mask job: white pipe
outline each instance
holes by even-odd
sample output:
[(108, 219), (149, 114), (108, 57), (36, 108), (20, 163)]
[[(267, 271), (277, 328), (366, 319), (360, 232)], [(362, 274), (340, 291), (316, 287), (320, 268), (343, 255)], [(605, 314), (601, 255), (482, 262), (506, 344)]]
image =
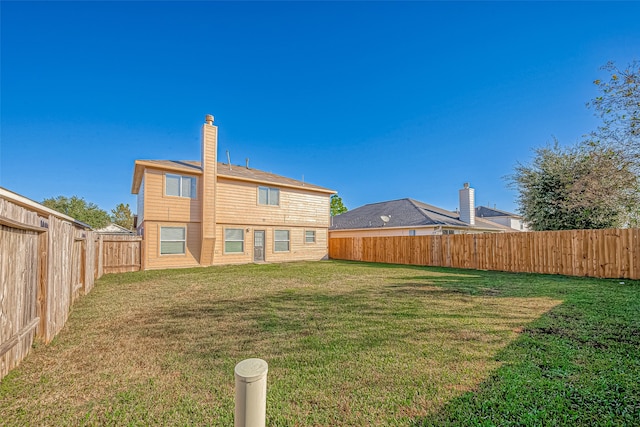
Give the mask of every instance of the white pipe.
[(264, 427), (266, 422), (266, 393), (268, 365), (264, 360), (256, 358), (251, 358), (239, 362), (235, 367), (235, 374), (236, 394), (234, 427)]

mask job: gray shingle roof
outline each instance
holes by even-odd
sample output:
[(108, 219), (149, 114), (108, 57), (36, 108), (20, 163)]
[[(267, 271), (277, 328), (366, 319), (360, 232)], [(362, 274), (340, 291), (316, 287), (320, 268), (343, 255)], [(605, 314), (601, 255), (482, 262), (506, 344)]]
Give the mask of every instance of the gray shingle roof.
[(217, 166), (217, 173), (219, 177), (233, 177), (241, 179), (247, 179), (269, 183), (299, 187), (333, 193), (335, 193), (335, 191), (316, 185), (264, 171), (256, 169), (247, 168), (244, 166), (236, 166), (232, 165), (230, 169), (229, 164), (220, 163), (220, 161)]
[(515, 217), (520, 218), (520, 215), (513, 213), (492, 208), (483, 206), (477, 206), (476, 209), (476, 217), (484, 218), (497, 217)]
[[(365, 205), (332, 218), (333, 223), (330, 229), (334, 230), (347, 229), (360, 229), (390, 227), (446, 226), (495, 229), (503, 229), (504, 227), (481, 220), (473, 226), (459, 220), (459, 213), (443, 209), (408, 198)], [(386, 225), (380, 216), (390, 217)]]
[[(236, 166), (218, 162), (217, 165), (217, 173), (218, 177), (240, 179), (263, 182), (261, 183), (280, 185), (302, 188), (327, 193), (335, 193), (335, 191), (327, 188), (272, 173), (250, 168), (243, 166)], [(202, 173), (201, 163), (197, 161), (167, 160), (141, 160), (146, 166), (154, 166), (160, 168), (167, 168), (173, 170), (179, 170), (188, 173), (198, 174)]]

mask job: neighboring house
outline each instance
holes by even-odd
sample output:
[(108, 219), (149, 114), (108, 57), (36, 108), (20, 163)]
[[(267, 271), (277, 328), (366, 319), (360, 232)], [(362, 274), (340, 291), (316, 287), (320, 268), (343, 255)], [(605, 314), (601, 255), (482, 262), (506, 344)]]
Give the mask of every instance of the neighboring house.
[(259, 262), (279, 262), (297, 260), (319, 260), (328, 257), (328, 232), (330, 213), (330, 196), (336, 192), (326, 188), (266, 172), (217, 162), (217, 126), (213, 126), (213, 116), (208, 115), (202, 129), (202, 161), (136, 160), (131, 193), (138, 195), (137, 230), (143, 237), (143, 254), (145, 269), (151, 269)]
[(476, 208), (476, 217), (506, 226), (518, 231), (529, 231), (521, 216), (516, 214), (484, 206), (480, 206)]
[(130, 235), (134, 235), (136, 233), (135, 232), (126, 228), (113, 223), (111, 223), (106, 226), (100, 229), (95, 230), (97, 233), (104, 234)]
[(474, 200), (474, 189), (465, 184), (463, 189), (459, 190), (460, 202), (460, 211), (449, 211), (408, 198), (365, 205), (342, 214), (332, 217), (332, 224), (330, 228), (330, 237), (404, 236), (482, 233), (499, 233), (516, 231), (509, 227), (475, 215)]

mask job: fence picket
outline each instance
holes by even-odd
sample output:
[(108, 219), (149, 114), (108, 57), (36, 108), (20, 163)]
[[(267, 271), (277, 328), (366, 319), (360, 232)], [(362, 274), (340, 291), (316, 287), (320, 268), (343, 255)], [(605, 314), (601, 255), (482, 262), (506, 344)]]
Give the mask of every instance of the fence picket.
[[(3, 195), (0, 199), (0, 294), (0, 371), (0, 379), (20, 363), (29, 352), (36, 337), (41, 338), (46, 343), (50, 342), (63, 327), (68, 317), (71, 305), (80, 296), (92, 290), (95, 280), (105, 273), (120, 271), (135, 271), (141, 268), (140, 261), (141, 237), (131, 236), (115, 238), (120, 246), (102, 250), (103, 240), (94, 232), (72, 221), (69, 217), (57, 215), (44, 207), (3, 190)], [(114, 258), (109, 258), (109, 253), (115, 253)], [(114, 266), (119, 259), (122, 264)], [(103, 264), (107, 266), (105, 270), (101, 268)], [(97, 259), (104, 255), (106, 259)], [(11, 320), (5, 323), (2, 319)]]
[(362, 261), (489, 270), (611, 278), (640, 279), (640, 229), (610, 229), (606, 230), (582, 230), (512, 233), (418, 236), (329, 238), (329, 258)]

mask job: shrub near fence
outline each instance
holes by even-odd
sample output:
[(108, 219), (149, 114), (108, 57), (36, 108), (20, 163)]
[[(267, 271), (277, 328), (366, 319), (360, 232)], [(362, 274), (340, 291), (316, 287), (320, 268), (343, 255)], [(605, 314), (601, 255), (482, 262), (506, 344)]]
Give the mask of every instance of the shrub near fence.
[(0, 188), (0, 379), (5, 375), (27, 355), (36, 337), (48, 344), (63, 327), (68, 317), (71, 305), (81, 295), (90, 292), (94, 285), (94, 281), (104, 273), (115, 271), (136, 271), (140, 269), (140, 238), (136, 236), (121, 237), (105, 252), (103, 248), (103, 237), (92, 231), (85, 225), (16, 194)]
[(511, 233), (446, 235), (432, 236), (360, 237), (338, 238), (329, 238), (329, 257), (335, 259), (472, 269), (595, 277), (640, 279), (640, 229), (606, 229), (602, 230), (581, 230)]

